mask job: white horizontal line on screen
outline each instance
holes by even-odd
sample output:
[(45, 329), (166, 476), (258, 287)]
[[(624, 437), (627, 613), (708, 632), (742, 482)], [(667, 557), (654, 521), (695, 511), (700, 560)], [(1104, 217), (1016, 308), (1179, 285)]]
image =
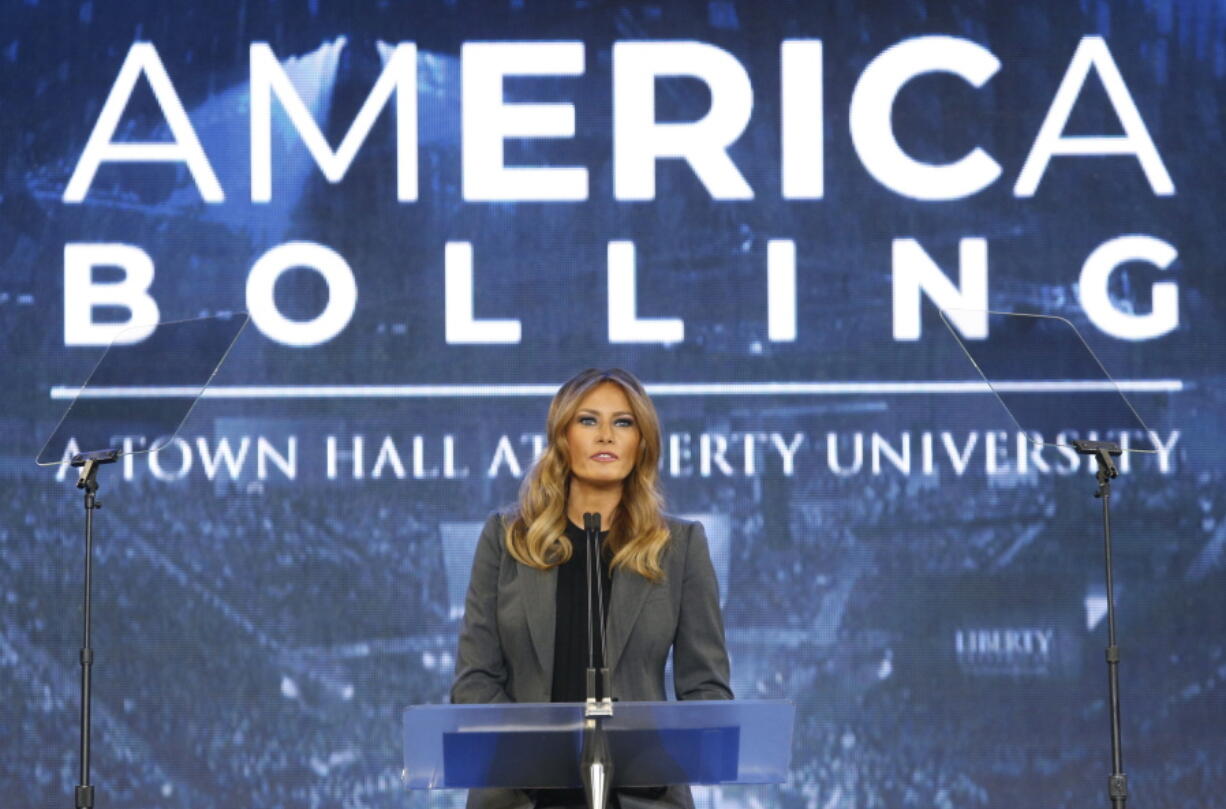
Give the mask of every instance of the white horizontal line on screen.
[[(1175, 393), (1185, 389), (1181, 379), (1131, 379), (1112, 382), (1108, 380), (1006, 380), (995, 383), (991, 389), (984, 381), (865, 381), (725, 383), (715, 382), (648, 384), (647, 389), (652, 396), (833, 396), (876, 395), (951, 394), (1014, 393), (1109, 393), (1117, 390), (1126, 393)], [(478, 398), (548, 397), (556, 392), (557, 384), (455, 384), (451, 385), (360, 385), (212, 386), (203, 391), (202, 398), (212, 399), (345, 398), (353, 399)], [(49, 394), (54, 400), (89, 399), (137, 399), (194, 397), (200, 389), (188, 386), (122, 386), (81, 388), (53, 385)]]

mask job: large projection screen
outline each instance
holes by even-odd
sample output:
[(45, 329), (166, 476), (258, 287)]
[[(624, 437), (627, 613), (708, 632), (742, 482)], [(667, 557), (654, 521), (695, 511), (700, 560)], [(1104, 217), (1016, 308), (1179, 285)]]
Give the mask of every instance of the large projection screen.
[[(159, 453), (137, 454), (160, 438), (136, 416), (145, 387), (115, 411), (113, 440), (130, 454), (102, 472), (95, 541), (93, 774), (100, 807), (460, 807), (463, 792), (409, 793), (400, 788), (399, 716), (407, 705), (446, 701), (472, 551), (483, 519), (511, 502), (543, 439), (545, 411), (556, 385), (584, 367), (627, 367), (647, 383), (664, 423), (662, 479), (670, 512), (704, 520), (718, 573), (737, 697), (794, 699), (798, 712), (790, 780), (782, 786), (694, 790), (698, 809), (967, 809), (1013, 803), (1052, 809), (1105, 805), (1110, 758), (1101, 523), (1091, 467), (1063, 443), (1092, 436), (1158, 450), (1123, 456), (1113, 500), (1125, 770), (1136, 806), (1211, 807), (1226, 790), (1226, 526), (1224, 398), (1226, 8), (1216, 0), (826, 3), (731, 0), (642, 2), (210, 0), (196, 2), (0, 0), (0, 694), (0, 778), (6, 807), (67, 806), (76, 779), (83, 510), (71, 468), (37, 468), (33, 458), (105, 348), (127, 325), (249, 312), (252, 320), (181, 432)], [(986, 338), (983, 310), (1055, 315), (1073, 322), (1153, 433), (1093, 422), (1074, 406), (1051, 414), (1049, 436), (1020, 435), (941, 321), (943, 307), (964, 341)], [(1050, 357), (1050, 377), (1077, 387), (1062, 357)]]

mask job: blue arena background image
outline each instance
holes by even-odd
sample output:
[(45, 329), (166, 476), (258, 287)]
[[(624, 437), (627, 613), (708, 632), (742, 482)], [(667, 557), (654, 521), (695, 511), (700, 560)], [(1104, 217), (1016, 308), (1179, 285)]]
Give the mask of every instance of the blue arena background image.
[[(464, 793), (407, 794), (399, 784), (403, 708), (446, 701), (470, 560), (482, 519), (512, 500), (540, 442), (551, 390), (585, 366), (626, 366), (648, 383), (664, 423), (662, 478), (670, 511), (704, 521), (718, 572), (737, 697), (794, 699), (798, 712), (790, 781), (780, 786), (695, 790), (698, 809), (968, 809), (1010, 802), (1051, 809), (1105, 805), (1110, 760), (1101, 525), (1091, 468), (1075, 452), (1031, 446), (992, 396), (973, 391), (975, 371), (941, 320), (937, 306), (1060, 315), (1074, 323), (1144, 417), (1159, 452), (1127, 456), (1113, 499), (1125, 766), (1134, 806), (1211, 807), (1226, 788), (1226, 433), (1223, 429), (1226, 7), (1216, 0), (828, 3), (663, 0), (647, 2), (221, 0), (195, 3), (0, 1), (0, 478), (0, 782), (6, 807), (66, 806), (76, 779), (82, 511), (73, 471), (33, 460), (121, 323), (252, 313), (228, 361), (169, 446), (102, 469), (94, 577), (94, 779), (105, 807), (456, 807)], [(1043, 434), (1144, 441), (1131, 424), (1096, 424), (1075, 407), (1053, 412)], [(114, 418), (116, 440), (138, 450), (159, 439), (134, 400)], [(967, 316), (956, 323), (968, 344), (986, 338), (981, 324)]]

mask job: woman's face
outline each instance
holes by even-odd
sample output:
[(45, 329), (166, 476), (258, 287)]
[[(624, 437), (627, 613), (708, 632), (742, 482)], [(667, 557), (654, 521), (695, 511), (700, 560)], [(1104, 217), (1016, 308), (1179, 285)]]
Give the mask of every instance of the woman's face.
[(637, 460), (641, 437), (629, 400), (621, 387), (613, 382), (604, 382), (592, 389), (580, 402), (579, 407), (566, 430), (571, 473), (575, 479), (591, 485), (602, 486), (621, 483), (632, 471)]

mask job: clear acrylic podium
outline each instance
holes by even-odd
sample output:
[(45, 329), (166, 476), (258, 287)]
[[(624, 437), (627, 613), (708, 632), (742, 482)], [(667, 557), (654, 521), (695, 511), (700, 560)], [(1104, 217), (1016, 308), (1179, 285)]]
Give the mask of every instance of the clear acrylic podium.
[[(644, 787), (682, 784), (705, 785), (761, 784), (784, 782), (788, 776), (795, 706), (787, 700), (740, 700), (734, 701), (619, 702), (604, 723), (614, 764), (612, 787)], [(486, 705), (431, 705), (410, 707), (404, 714), (405, 763), (402, 778), (409, 789), (493, 788), (576, 788), (582, 786), (580, 767), (584, 706), (580, 703), (523, 703)]]

